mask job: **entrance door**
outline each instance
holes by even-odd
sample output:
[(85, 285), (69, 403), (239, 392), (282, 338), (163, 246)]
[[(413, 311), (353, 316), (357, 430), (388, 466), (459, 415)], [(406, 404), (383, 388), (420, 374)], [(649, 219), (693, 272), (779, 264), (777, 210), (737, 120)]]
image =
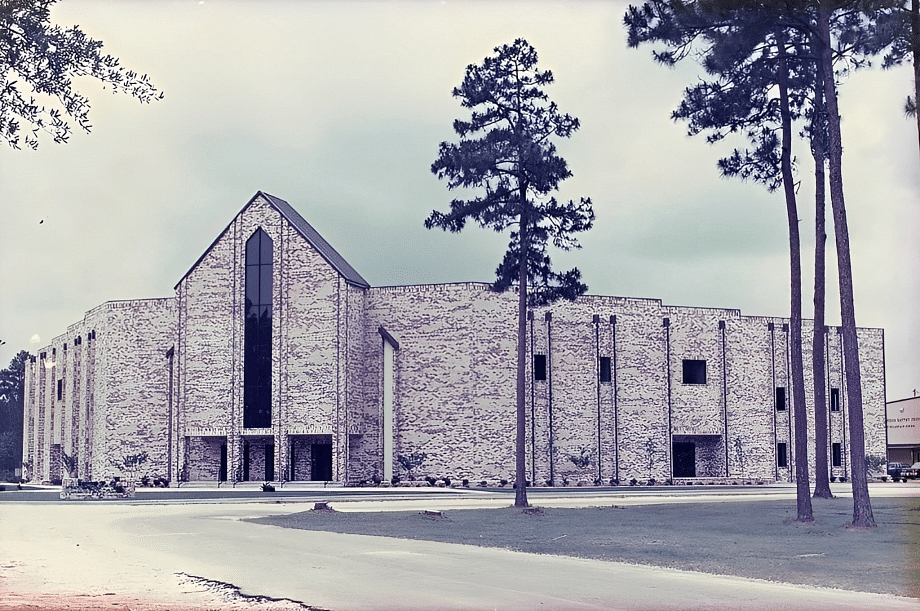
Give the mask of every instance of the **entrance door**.
[(265, 447), (265, 481), (274, 481), (274, 444), (267, 444)]
[(696, 477), (695, 460), (695, 443), (691, 442), (673, 442), (673, 477)]
[(330, 481), (332, 478), (332, 444), (311, 444), (311, 480), (316, 481)]
[(219, 481), (223, 482), (227, 480), (227, 444), (221, 444), (220, 454), (219, 475)]
[(298, 481), (296, 477), (296, 445), (292, 442), (290, 445), (290, 481)]
[(243, 446), (243, 472), (242, 481), (249, 481), (250, 477), (250, 444), (246, 441)]

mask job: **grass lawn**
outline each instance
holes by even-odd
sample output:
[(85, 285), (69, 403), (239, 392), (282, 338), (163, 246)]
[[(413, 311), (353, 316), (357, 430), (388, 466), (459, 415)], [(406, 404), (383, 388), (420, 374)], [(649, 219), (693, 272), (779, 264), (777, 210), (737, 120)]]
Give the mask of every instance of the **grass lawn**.
[(417, 512), (371, 512), (365, 513), (308, 511), (288, 515), (259, 518), (251, 521), (282, 527), (413, 539), (501, 548), (529, 553), (562, 555), (666, 567), (712, 573), (920, 598), (920, 498), (872, 498), (873, 512), (879, 528), (867, 531), (845, 529), (852, 519), (852, 500), (848, 497), (827, 500), (813, 499), (815, 525), (795, 524), (795, 501), (765, 500), (570, 509), (546, 508), (539, 515), (526, 515), (512, 508), (445, 511), (440, 519)]

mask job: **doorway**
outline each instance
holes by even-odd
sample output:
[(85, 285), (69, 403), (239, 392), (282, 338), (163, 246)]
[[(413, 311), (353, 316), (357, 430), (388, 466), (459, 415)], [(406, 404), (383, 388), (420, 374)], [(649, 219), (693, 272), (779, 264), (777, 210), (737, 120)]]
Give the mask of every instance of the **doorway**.
[(221, 482), (227, 481), (227, 447), (226, 443), (222, 443), (220, 447), (220, 458), (218, 480)]
[(696, 448), (694, 442), (679, 442), (675, 441), (673, 444), (673, 477), (691, 478), (696, 477)]
[(274, 459), (275, 449), (274, 444), (267, 444), (265, 447), (265, 481), (274, 481), (275, 474), (274, 469)]
[(311, 480), (316, 481), (332, 481), (332, 444), (311, 444)]

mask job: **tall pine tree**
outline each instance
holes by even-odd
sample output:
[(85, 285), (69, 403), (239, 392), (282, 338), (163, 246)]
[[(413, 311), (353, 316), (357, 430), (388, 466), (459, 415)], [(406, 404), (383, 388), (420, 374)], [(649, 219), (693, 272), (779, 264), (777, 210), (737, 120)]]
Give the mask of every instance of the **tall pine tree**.
[(790, 257), (790, 306), (789, 339), (791, 360), (792, 414), (795, 420), (794, 437), (795, 479), (797, 486), (797, 522), (813, 522), (809, 483), (807, 426), (802, 349), (802, 294), (800, 237), (792, 158), (792, 121), (802, 115), (805, 99), (800, 58), (790, 56), (789, 49), (797, 49), (797, 42), (782, 24), (781, 14), (770, 7), (750, 7), (741, 9), (715, 2), (684, 3), (652, 0), (639, 9), (631, 7), (625, 18), (632, 47), (644, 42), (665, 43), (669, 50), (654, 55), (663, 63), (670, 64), (694, 52), (712, 79), (687, 89), (683, 101), (671, 117), (688, 121), (690, 135), (708, 132), (708, 142), (719, 141), (731, 132), (742, 132), (753, 145), (753, 149), (737, 150), (729, 157), (719, 161), (718, 166), (723, 175), (756, 180), (772, 191), (782, 186), (786, 206)]
[(495, 55), (487, 58), (479, 65), (468, 65), (462, 84), (452, 92), (471, 113), (470, 120), (455, 120), (453, 126), (460, 142), (442, 142), (431, 170), (452, 189), (474, 189), (479, 195), (451, 200), (449, 212), (432, 211), (424, 226), (459, 233), (469, 220), (499, 232), (510, 229), (510, 243), (496, 274), (492, 289), (500, 292), (516, 285), (518, 290), (515, 474), (516, 493), (515, 506), (528, 507), (526, 491), (525, 398), (527, 308), (549, 303), (559, 298), (574, 299), (588, 290), (577, 268), (564, 273), (552, 272), (548, 243), (564, 250), (580, 247), (573, 234), (590, 229), (595, 218), (590, 198), (560, 202), (552, 196), (560, 182), (571, 176), (566, 161), (556, 154), (553, 138), (569, 138), (579, 127), (579, 120), (561, 112), (542, 90), (555, 81), (551, 72), (537, 69), (537, 51), (524, 39), (516, 39), (512, 44), (494, 48)]
[[(648, 40), (666, 43), (667, 51), (655, 52), (656, 58), (666, 63), (672, 63), (695, 52), (695, 45), (700, 37), (704, 38), (729, 26), (734, 16), (744, 20), (761, 19), (768, 13), (773, 24), (788, 36), (818, 42), (811, 52), (797, 51), (795, 56), (810, 57), (820, 71), (826, 111), (827, 140), (822, 152), (826, 153), (837, 250), (842, 328), (846, 373), (850, 442), (850, 465), (854, 502), (853, 527), (871, 527), (875, 525), (867, 486), (859, 351), (856, 330), (852, 270), (841, 166), (842, 147), (835, 67), (844, 59), (852, 68), (869, 64), (867, 54), (887, 46), (876, 41), (887, 39), (878, 26), (885, 11), (902, 4), (902, 0), (809, 0), (805, 2), (790, 2), (782, 0), (700, 0), (691, 3), (680, 0), (650, 0), (640, 10), (631, 6), (625, 20), (630, 32), (631, 47)], [(766, 154), (761, 146), (756, 152)], [(801, 510), (802, 499), (799, 493), (799, 506)], [(870, 43), (874, 38), (875, 48)]]

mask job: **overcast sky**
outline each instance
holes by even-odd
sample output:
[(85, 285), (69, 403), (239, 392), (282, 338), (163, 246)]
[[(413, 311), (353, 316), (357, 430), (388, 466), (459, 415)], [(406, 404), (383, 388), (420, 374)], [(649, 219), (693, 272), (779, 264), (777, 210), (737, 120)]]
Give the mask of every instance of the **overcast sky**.
[[(66, 146), (43, 138), (38, 152), (0, 148), (0, 340), (0, 364), (4, 365), (38, 333), (44, 345), (105, 300), (173, 296), (173, 286), (258, 189), (288, 200), (372, 285), (492, 280), (507, 238), (470, 226), (460, 235), (425, 230), (422, 223), (432, 209), (446, 209), (452, 194), (429, 171), (440, 141), (454, 138), (452, 120), (467, 116), (450, 94), (468, 64), (481, 62), (497, 46), (523, 36), (539, 51), (541, 69), (552, 69), (557, 82), (546, 90), (562, 110), (581, 119), (581, 130), (558, 146), (574, 174), (561, 188), (562, 198), (592, 197), (597, 217), (594, 229), (580, 238), (584, 249), (554, 257), (558, 270), (579, 266), (592, 294), (661, 298), (665, 304), (737, 308), (750, 315), (789, 316), (788, 238), (783, 197), (755, 184), (720, 179), (714, 165), (737, 141), (713, 148), (668, 117), (701, 71), (693, 62), (671, 70), (654, 63), (648, 47), (628, 50), (622, 20), (626, 2), (401, 2), (341, 3), (176, 1), (102, 2), (63, 0), (51, 13), (54, 23), (79, 26), (131, 69), (148, 74), (167, 97), (148, 106), (79, 78), (76, 87), (91, 98), (92, 134), (76, 133)], [(890, 71), (868, 70), (850, 77), (841, 89), (845, 186), (853, 254), (858, 325), (885, 328), (888, 399), (900, 399), (920, 388), (920, 165), (915, 124), (902, 116), (903, 100), (913, 86), (909, 68)], [(808, 150), (798, 141), (806, 316), (810, 318), (814, 221), (812, 170)], [(837, 324), (836, 268), (830, 269), (829, 323)]]

